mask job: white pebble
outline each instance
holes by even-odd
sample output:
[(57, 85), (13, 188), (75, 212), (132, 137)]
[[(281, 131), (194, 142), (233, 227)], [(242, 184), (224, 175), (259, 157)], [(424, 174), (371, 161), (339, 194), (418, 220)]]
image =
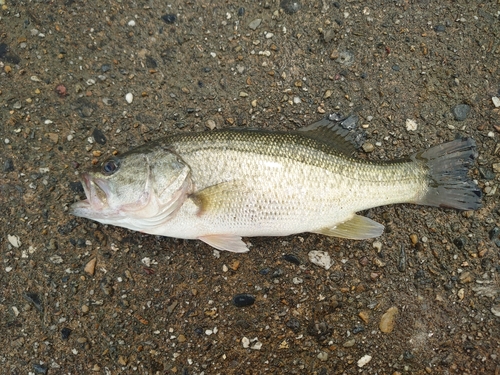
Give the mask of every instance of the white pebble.
[(374, 248), (379, 252), (381, 251), (382, 247), (382, 243), (378, 241), (374, 241), (376, 242), (373, 242), (373, 248)]
[(294, 277), (296, 278), (292, 278), (294, 279), (292, 280), (295, 285), (297, 285), (303, 283), (303, 279), (302, 279), (298, 277)]
[(268, 33), (265, 35), (266, 39), (269, 39), (273, 37), (274, 35), (275, 34), (268, 32), (270, 33)]
[(127, 25), (132, 27), (136, 25), (136, 22), (133, 20), (131, 20), (127, 23), (129, 24)]
[(294, 104), (300, 104), (301, 102), (301, 101), (300, 97), (297, 96), (296, 95), (293, 99)]
[(495, 133), (490, 131), (489, 133), (488, 131), (488, 137), (493, 138), (495, 137)]
[(243, 337), (241, 341), (242, 343), (243, 348), (248, 348), (250, 343), (250, 341), (247, 337)]
[(71, 134), (67, 136), (67, 140), (70, 141), (75, 137)]
[(495, 96), (493, 98), (492, 96), (492, 101), (494, 105), (496, 108), (500, 107), (500, 98), (499, 98)]
[(10, 142), (11, 141), (7, 138), (5, 139), (4, 140), (5, 144), (9, 144)]
[(19, 238), (19, 236), (15, 235), (7, 235), (8, 240), (11, 245), (17, 248), (21, 246), (21, 242)]
[(371, 361), (372, 357), (373, 356), (367, 355), (366, 355), (359, 359), (357, 363), (358, 367), (362, 367)]
[(131, 104), (133, 101), (134, 97), (132, 93), (127, 93), (125, 96), (125, 98), (127, 102), (127, 103)]
[(406, 119), (406, 129), (409, 131), (416, 131), (418, 126), (416, 122), (414, 120), (410, 119)]
[(333, 263), (330, 256), (327, 252), (323, 251), (320, 251), (314, 250), (310, 252), (309, 251), (308, 256), (310, 261), (314, 264), (326, 269), (327, 271), (331, 267)]

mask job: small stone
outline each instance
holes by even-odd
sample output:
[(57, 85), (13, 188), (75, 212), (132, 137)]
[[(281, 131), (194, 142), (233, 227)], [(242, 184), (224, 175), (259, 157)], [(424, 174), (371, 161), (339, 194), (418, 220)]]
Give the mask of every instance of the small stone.
[(61, 336), (62, 340), (68, 340), (70, 335), (72, 331), (70, 328), (69, 328), (66, 327), (61, 330)]
[(237, 271), (239, 269), (240, 265), (240, 261), (238, 260), (233, 260), (229, 265), (229, 266), (233, 271)]
[(177, 16), (174, 14), (166, 14), (161, 17), (161, 18), (165, 23), (169, 24), (173, 24), (177, 20)]
[(38, 364), (34, 364), (33, 367), (35, 374), (40, 374), (44, 375), (48, 373), (48, 367), (45, 365)]
[(122, 366), (126, 366), (127, 364), (127, 357), (123, 356), (120, 355), (118, 358), (118, 363)]
[(285, 13), (291, 15), (291, 14), (295, 14), (297, 12), (301, 9), (301, 5), (300, 1), (296, 0), (282, 0), (280, 3), (280, 8), (282, 8)]
[(182, 343), (186, 341), (186, 339), (185, 335), (181, 334), (180, 334), (177, 339), (180, 343)]
[(463, 249), (465, 247), (466, 243), (466, 238), (464, 237), (458, 237), (453, 240), (454, 245), (459, 249)]
[(494, 305), (491, 307), (491, 311), (495, 316), (500, 317), (500, 304), (496, 304), (498, 305)]
[(85, 314), (89, 312), (89, 307), (86, 305), (82, 305), (81, 309), (84, 314)]
[(284, 340), (280, 343), (279, 348), (280, 349), (287, 349), (289, 348), (289, 344), (288, 344), (287, 340)]
[(7, 235), (7, 238), (10, 244), (15, 247), (18, 248), (20, 247), (22, 243), (21, 242), (19, 238), (19, 236), (15, 235)]
[(135, 25), (136, 27), (136, 23), (135, 20), (131, 20), (128, 22), (128, 26), (134, 27)]
[(300, 98), (301, 97), (295, 96), (293, 99), (293, 103), (296, 104), (300, 104), (302, 102)]
[(467, 117), (471, 109), (470, 105), (464, 104), (459, 104), (452, 109), (452, 112), (456, 121), (464, 121)]
[(328, 359), (328, 353), (327, 353), (323, 351), (321, 351), (317, 356), (318, 359), (322, 361), (327, 361)]
[(415, 120), (410, 119), (406, 119), (406, 127), (407, 131), (416, 131), (418, 127), (418, 125)]
[(395, 317), (398, 312), (399, 312), (398, 308), (393, 306), (394, 307), (391, 307), (383, 314), (379, 323), (379, 329), (384, 333), (390, 333), (393, 331), (395, 323)]
[(90, 275), (93, 276), (95, 272), (96, 260), (96, 258), (93, 258), (85, 265), (84, 270), (85, 272)]
[(250, 340), (246, 337), (243, 337), (241, 341), (242, 343), (243, 348), (248, 348), (250, 344)]
[(380, 252), (382, 248), (382, 243), (379, 241), (375, 241), (374, 243), (373, 241), (373, 245), (372, 243), (373, 248), (377, 250), (377, 252)]
[(132, 93), (128, 93), (125, 95), (125, 99), (129, 105), (130, 104), (133, 102), (134, 97)]
[(248, 93), (241, 91), (239, 94), (240, 97), (248, 97)]
[(35, 293), (24, 293), (24, 295), (23, 295), (26, 300), (33, 304), (36, 309), (41, 312), (43, 312), (44, 308), (43, 307), (42, 301), (39, 295)]
[(92, 369), (92, 371), (97, 372), (101, 371), (100, 370), (100, 366), (97, 364), (95, 364)]
[(437, 32), (444, 32), (446, 30), (446, 26), (444, 25), (437, 25), (434, 27), (434, 31)]
[(233, 304), (237, 307), (245, 307), (253, 305), (255, 301), (255, 297), (249, 294), (238, 294), (233, 297)]
[(461, 300), (463, 300), (465, 296), (465, 291), (462, 287), (457, 293), (458, 298)]
[(463, 272), (462, 274), (461, 272), (459, 279), (462, 284), (469, 283), (473, 281), (472, 277), (470, 273), (471, 272)]
[(106, 144), (107, 141), (106, 138), (102, 132), (98, 128), (94, 128), (93, 133), (92, 131), (92, 136), (96, 143), (102, 145)]
[(413, 245), (416, 245), (418, 242), (418, 236), (415, 234), (411, 234), (410, 237), (410, 239)]
[(369, 313), (365, 311), (362, 311), (358, 314), (361, 319), (362, 319), (365, 324), (368, 324), (369, 322)]
[(283, 259), (289, 262), (298, 266), (302, 263), (301, 262), (299, 258), (293, 254), (285, 254), (283, 257)]
[(327, 99), (331, 97), (333, 93), (333, 90), (329, 89), (327, 90), (326, 90), (323, 96), (323, 99)]
[(358, 360), (357, 364), (360, 368), (362, 367), (371, 361), (372, 357), (373, 356), (367, 355), (364, 356)]
[(214, 120), (207, 120), (206, 126), (211, 130), (214, 130), (216, 128), (216, 124)]
[(495, 96), (493, 98), (492, 96), (492, 101), (494, 105), (496, 108), (500, 107), (500, 98), (499, 98)]
[(348, 348), (346, 347), (351, 347), (355, 345), (356, 342), (355, 339), (351, 339), (349, 340), (345, 342), (344, 342), (342, 346)]
[(252, 21), (251, 21), (248, 26), (250, 29), (255, 30), (259, 27), (262, 21), (262, 19), (256, 19)]
[[(9, 159), (11, 158), (7, 159), (6, 159), (3, 166), (3, 172), (6, 173), (11, 172), (15, 170), (14, 168), (14, 164), (13, 159)], [(499, 165), (500, 167), (500, 164)]]
[(364, 152), (368, 153), (373, 152), (375, 147), (374, 146), (373, 144), (369, 142), (365, 142), (362, 146), (362, 147), (364, 151)]
[(310, 262), (323, 268), (326, 270), (330, 269), (333, 263), (330, 256), (327, 252), (323, 251), (320, 251), (314, 250), (310, 252), (309, 251), (308, 255)]

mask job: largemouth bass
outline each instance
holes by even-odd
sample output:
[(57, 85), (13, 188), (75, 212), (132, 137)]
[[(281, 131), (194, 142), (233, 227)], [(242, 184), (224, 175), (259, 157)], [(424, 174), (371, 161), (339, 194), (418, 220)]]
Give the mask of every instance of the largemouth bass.
[(80, 175), (87, 198), (72, 205), (72, 213), (77, 216), (150, 234), (187, 239), (198, 239), (220, 250), (247, 252), (248, 248), (241, 237), (262, 236), (285, 236), (305, 232), (310, 232), (351, 239), (366, 239), (380, 236), (385, 226), (356, 213), (374, 207), (398, 203), (410, 203), (467, 210), (478, 209), (481, 203), (481, 191), (467, 175), (477, 156), (475, 141), (470, 138), (460, 138), (417, 153), (404, 160), (376, 162), (355, 158), (356, 132), (346, 128), (340, 118), (331, 115), (305, 128), (289, 132), (246, 129), (232, 129), (176, 134), (151, 142), (120, 155), (110, 157), (91, 171)]

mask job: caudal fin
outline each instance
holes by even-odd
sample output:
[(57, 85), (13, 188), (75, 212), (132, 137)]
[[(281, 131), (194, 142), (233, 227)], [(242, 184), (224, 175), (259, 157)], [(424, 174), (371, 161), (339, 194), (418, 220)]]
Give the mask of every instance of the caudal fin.
[(472, 138), (460, 138), (453, 141), (438, 145), (427, 150), (418, 153), (412, 156), (412, 159), (424, 163), (428, 170), (428, 190), (424, 197), (416, 203), (426, 205), (454, 208), (462, 210), (473, 210), (478, 209), (481, 205), (481, 191), (468, 175), (469, 169), (474, 163), (477, 156), (476, 143)]

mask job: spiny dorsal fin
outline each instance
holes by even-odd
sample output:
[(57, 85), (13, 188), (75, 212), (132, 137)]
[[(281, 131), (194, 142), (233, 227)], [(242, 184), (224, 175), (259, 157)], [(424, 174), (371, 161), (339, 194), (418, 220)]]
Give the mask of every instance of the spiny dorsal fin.
[(354, 115), (344, 118), (339, 114), (331, 114), (323, 119), (306, 127), (296, 130), (302, 135), (308, 137), (325, 144), (346, 155), (350, 156), (360, 147), (364, 140), (364, 133), (358, 130), (358, 116)]

